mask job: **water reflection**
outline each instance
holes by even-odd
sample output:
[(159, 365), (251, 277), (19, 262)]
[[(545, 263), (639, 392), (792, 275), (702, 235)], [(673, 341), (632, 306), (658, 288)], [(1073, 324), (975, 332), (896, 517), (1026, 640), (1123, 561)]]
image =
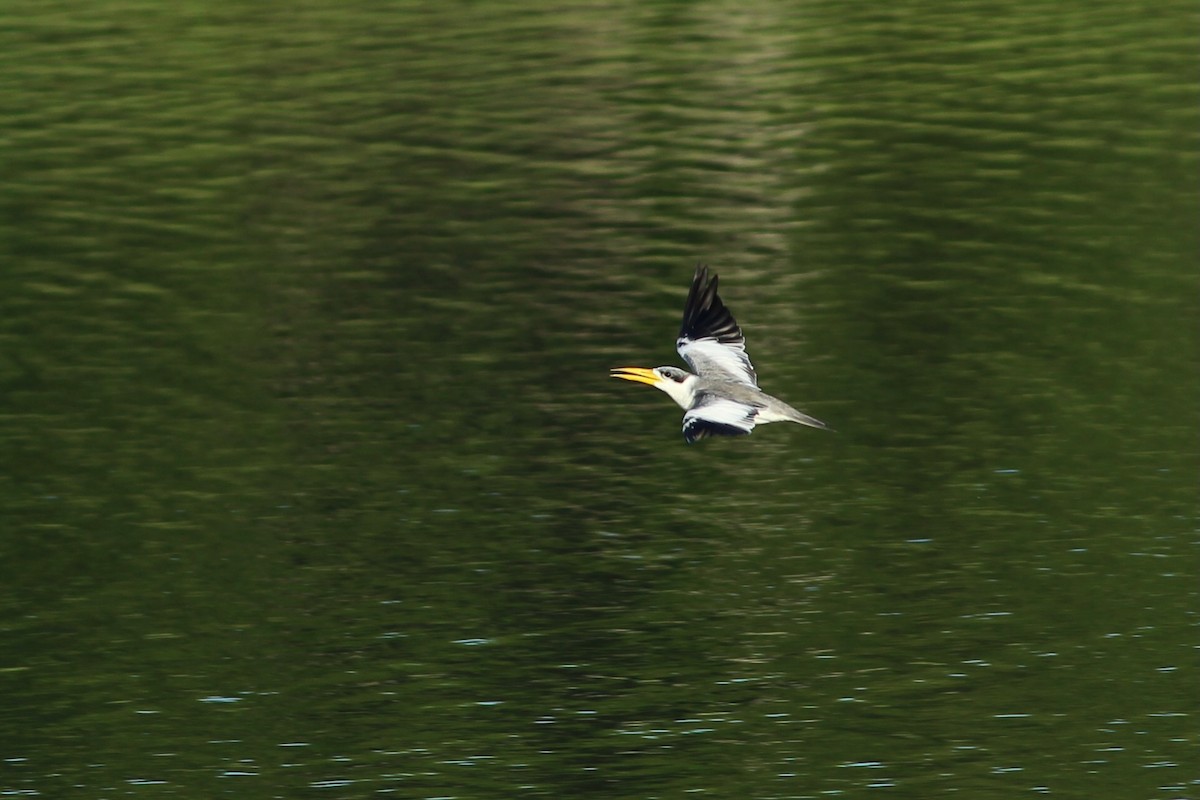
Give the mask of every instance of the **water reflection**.
[[(1019, 792), (1178, 797), (1188, 792), (1187, 615), (1195, 595), (1184, 560), (1194, 527), (1194, 338), (1181, 329), (1193, 315), (1194, 208), (1182, 38), (1166, 13), (1116, 16), (1093, 6), (991, 10), (806, 8), (802, 26), (767, 6), (548, 10), (513, 3), (475, 8), (237, 10), (203, 19), (96, 8), (67, 25), (48, 11), (6, 34), (7, 136), (24, 155), (8, 170), (0, 324), (5, 582), (0, 601), (8, 641), (1, 788), (11, 794), (102, 794), (141, 785), (199, 794), (625, 797), (684, 795), (800, 798), (888, 789), (1007, 797)], [(764, 381), (839, 430), (836, 435), (772, 426), (745, 440), (683, 445), (669, 403), (615, 388), (606, 371), (633, 358), (667, 364), (691, 265), (702, 258), (720, 269)]]

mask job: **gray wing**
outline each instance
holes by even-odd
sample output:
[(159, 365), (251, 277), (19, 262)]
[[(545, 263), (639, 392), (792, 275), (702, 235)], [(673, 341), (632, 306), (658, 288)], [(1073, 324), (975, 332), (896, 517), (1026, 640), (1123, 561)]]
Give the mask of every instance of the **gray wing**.
[(740, 328), (718, 295), (718, 276), (710, 274), (706, 265), (699, 265), (696, 270), (685, 306), (683, 321), (677, 342), (677, 351), (698, 376), (712, 380), (737, 382), (757, 387), (757, 381), (754, 369), (745, 351), (745, 340)]
[(718, 435), (732, 436), (749, 434), (754, 427), (759, 408), (736, 400), (709, 395), (703, 395), (696, 404), (685, 413), (683, 420), (683, 432), (685, 439), (689, 444), (706, 437)]

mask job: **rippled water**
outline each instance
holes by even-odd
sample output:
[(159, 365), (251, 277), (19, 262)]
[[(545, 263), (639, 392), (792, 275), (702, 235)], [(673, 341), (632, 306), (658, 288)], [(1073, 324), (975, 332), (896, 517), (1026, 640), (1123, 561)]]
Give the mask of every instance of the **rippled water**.
[[(914, 3), (902, 8), (819, 3), (542, 5), (499, 3), (165, 6), (153, 3), (17, 4), (0, 34), (5, 182), (0, 220), (0, 630), (0, 792), (8, 796), (815, 798), (828, 796), (1178, 798), (1195, 796), (1197, 301), (1194, 16), (1186, 5)], [(747, 438), (683, 444), (678, 410), (656, 391), (608, 380), (609, 366), (678, 363), (671, 344), (694, 263), (715, 267), (766, 388), (833, 425), (837, 434), (774, 424)]]

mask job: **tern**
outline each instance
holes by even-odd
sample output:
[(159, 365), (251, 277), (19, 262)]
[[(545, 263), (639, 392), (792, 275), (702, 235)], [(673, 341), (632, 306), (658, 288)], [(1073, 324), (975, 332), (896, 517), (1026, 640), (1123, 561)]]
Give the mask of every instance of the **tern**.
[(685, 410), (682, 427), (684, 438), (690, 444), (705, 437), (748, 435), (757, 424), (787, 421), (824, 429), (828, 425), (759, 390), (755, 370), (745, 350), (745, 339), (739, 326), (718, 295), (718, 276), (702, 264), (697, 266), (685, 306), (681, 330), (676, 342), (676, 350), (696, 374), (669, 365), (654, 368), (626, 367), (611, 369), (611, 376), (652, 386), (664, 392)]

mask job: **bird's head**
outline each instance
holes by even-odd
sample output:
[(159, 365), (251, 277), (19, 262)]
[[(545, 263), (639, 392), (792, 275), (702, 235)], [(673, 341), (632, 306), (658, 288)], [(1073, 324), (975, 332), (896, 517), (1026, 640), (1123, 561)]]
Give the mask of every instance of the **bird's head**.
[(651, 369), (636, 367), (615, 368), (611, 370), (611, 377), (647, 384), (652, 386), (666, 393), (680, 405), (685, 408), (689, 406), (694, 393), (695, 376), (679, 368), (668, 366), (662, 366)]

